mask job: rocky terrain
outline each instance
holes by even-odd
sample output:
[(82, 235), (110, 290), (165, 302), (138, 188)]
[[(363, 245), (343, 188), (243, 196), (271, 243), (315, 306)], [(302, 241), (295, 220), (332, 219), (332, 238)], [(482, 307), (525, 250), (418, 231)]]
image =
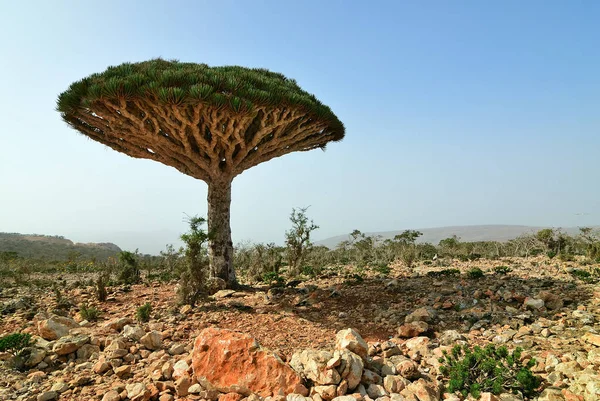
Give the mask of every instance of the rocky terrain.
[[(174, 284), (152, 284), (110, 288), (107, 302), (97, 302), (93, 288), (65, 287), (61, 306), (52, 293), (24, 288), (5, 288), (0, 292), (3, 314), (0, 324), (0, 336), (17, 331), (32, 333), (35, 343), (24, 362), (27, 368), (21, 373), (4, 364), (0, 376), (0, 400), (117, 400), (320, 401), (429, 401), (462, 399), (459, 395), (444, 393), (445, 382), (440, 374), (438, 358), (455, 344), (484, 345), (489, 343), (524, 348), (522, 360), (536, 359), (533, 371), (543, 379), (538, 401), (587, 401), (600, 400), (600, 285), (573, 277), (572, 268), (583, 269), (575, 262), (560, 263), (540, 257), (527, 259), (505, 259), (496, 261), (454, 262), (447, 266), (421, 266), (412, 271), (394, 266), (390, 274), (362, 273), (340, 270), (312, 280), (297, 282), (283, 288), (249, 287), (236, 291), (224, 290), (193, 308), (175, 306)], [(85, 302), (101, 310), (99, 321), (87, 322), (80, 315), (78, 306)], [(136, 321), (136, 309), (148, 301), (153, 306), (149, 322)], [(492, 395), (484, 392), (479, 399), (511, 401), (524, 399), (518, 394)], [(476, 265), (486, 274), (479, 278), (465, 274)], [(12, 356), (6, 352), (0, 359), (9, 362)], [(448, 269), (459, 269), (460, 276)], [(502, 272), (497, 266), (510, 267)]]

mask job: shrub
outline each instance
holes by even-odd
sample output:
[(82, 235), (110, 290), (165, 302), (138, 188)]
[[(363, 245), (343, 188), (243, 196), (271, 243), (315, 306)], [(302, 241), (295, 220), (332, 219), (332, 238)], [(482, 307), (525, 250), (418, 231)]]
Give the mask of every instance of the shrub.
[(0, 338), (0, 352), (7, 352), (12, 354), (16, 356), (22, 354), (23, 350), (28, 347), (32, 345), (31, 335), (27, 333), (13, 333), (8, 335), (7, 335)]
[(491, 392), (497, 395), (504, 392), (520, 392), (526, 396), (533, 396), (540, 384), (540, 379), (532, 373), (531, 369), (536, 363), (535, 359), (530, 359), (524, 366), (521, 360), (522, 349), (518, 348), (511, 353), (504, 347), (496, 347), (492, 343), (484, 348), (474, 347), (472, 351), (468, 346), (455, 346), (450, 353), (443, 351), (444, 356), (438, 360), (441, 364), (440, 373), (449, 379), (446, 391), (450, 393), (459, 392), (465, 397), (470, 394), (475, 398), (479, 398), (481, 392)]
[(137, 308), (136, 313), (136, 319), (141, 322), (147, 322), (150, 320), (150, 316), (152, 309), (152, 305), (148, 302), (145, 303), (145, 304)]
[(484, 273), (480, 268), (476, 267), (471, 269), (467, 272), (467, 274), (468, 278), (473, 279), (478, 279), (483, 277), (484, 275)]
[(496, 274), (505, 275), (511, 272), (512, 270), (510, 267), (506, 266), (497, 266), (493, 269)]
[(432, 277), (439, 277), (456, 276), (460, 274), (460, 271), (457, 269), (444, 269), (440, 271), (431, 271), (427, 273), (427, 276)]
[(268, 273), (264, 273), (262, 277), (262, 281), (266, 284), (272, 285), (276, 287), (280, 287), (284, 286), (285, 282), (284, 278), (277, 272), (266, 272)]
[(80, 314), (82, 318), (90, 322), (98, 320), (99, 314), (100, 316), (100, 311), (95, 307), (94, 306), (88, 307), (87, 303), (84, 303), (80, 305)]
[(96, 285), (96, 294), (98, 301), (102, 302), (106, 301), (107, 297), (106, 282), (108, 281), (106, 275), (102, 274), (97, 278)]
[(373, 270), (381, 274), (386, 276), (390, 274), (391, 270), (391, 268), (386, 264), (381, 263), (379, 264), (375, 264), (373, 268)]
[(141, 280), (140, 270), (138, 266), (138, 262), (137, 251), (134, 253), (126, 251), (119, 252), (119, 261), (121, 270), (119, 276), (119, 280), (121, 283), (129, 285), (139, 283)]
[(186, 246), (184, 251), (185, 261), (184, 268), (180, 275), (177, 293), (179, 304), (188, 304), (192, 306), (203, 296), (210, 292), (208, 287), (209, 271), (209, 265), (208, 252), (206, 244), (209, 239), (209, 236), (202, 227), (206, 221), (203, 217), (193, 216), (188, 218), (189, 232), (182, 234), (180, 238)]

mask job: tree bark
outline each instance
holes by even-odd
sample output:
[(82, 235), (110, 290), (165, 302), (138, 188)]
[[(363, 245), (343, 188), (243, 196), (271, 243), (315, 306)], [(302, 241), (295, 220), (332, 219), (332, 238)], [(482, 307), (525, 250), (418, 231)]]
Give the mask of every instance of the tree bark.
[(212, 181), (208, 183), (208, 231), (210, 236), (209, 243), (210, 276), (214, 278), (221, 278), (226, 282), (228, 288), (233, 288), (237, 286), (237, 282), (233, 266), (233, 245), (231, 237), (230, 218), (231, 192), (231, 180), (225, 180), (221, 181)]

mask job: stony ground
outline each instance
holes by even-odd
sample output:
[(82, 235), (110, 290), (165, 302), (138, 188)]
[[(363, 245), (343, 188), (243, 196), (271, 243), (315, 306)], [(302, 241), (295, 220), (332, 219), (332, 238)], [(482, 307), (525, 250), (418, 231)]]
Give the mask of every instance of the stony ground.
[[(24, 288), (3, 288), (0, 300), (8, 312), (0, 322), (0, 335), (21, 331), (32, 333), (38, 344), (27, 360), (28, 370), (20, 373), (5, 366), (0, 373), (0, 400), (147, 400), (216, 399), (238, 401), (234, 395), (211, 392), (196, 383), (193, 374), (182, 386), (182, 370), (191, 372), (193, 340), (206, 328), (215, 327), (249, 334), (301, 373), (314, 401), (327, 400), (350, 393), (357, 399), (429, 401), (452, 397), (443, 394), (436, 361), (443, 347), (462, 342), (481, 345), (492, 343), (525, 348), (525, 358), (535, 357), (538, 362), (533, 370), (545, 379), (540, 400), (600, 400), (600, 285), (581, 281), (569, 273), (572, 268), (586, 269), (575, 262), (562, 263), (541, 258), (448, 263), (444, 266), (420, 266), (410, 272), (398, 266), (386, 275), (352, 271), (329, 272), (327, 277), (306, 281), (287, 288), (251, 287), (236, 292), (225, 291), (193, 308), (179, 308), (174, 303), (174, 285), (156, 284), (109, 288), (109, 299), (102, 303), (97, 302), (92, 288), (64, 288), (63, 295), (74, 307), (60, 309), (53, 292), (37, 292)], [(369, 345), (360, 386), (353, 390), (343, 387), (343, 380), (315, 378), (298, 364), (298, 359), (315, 357), (294, 352), (310, 349), (329, 351), (339, 348), (335, 333), (347, 328), (354, 328)], [(82, 321), (77, 307), (84, 302), (102, 312), (97, 322)], [(388, 376), (383, 367), (388, 359), (401, 356), (411, 360), (417, 373), (403, 374), (407, 364), (399, 360)], [(475, 266), (487, 273), (480, 279), (470, 279), (467, 275), (443, 276), (439, 271), (452, 268), (464, 273)], [(134, 322), (136, 309), (147, 301), (152, 305), (151, 320), (145, 323)], [(506, 274), (494, 273), (493, 267), (503, 265), (513, 270)], [(321, 369), (340, 370), (324, 361)], [(11, 355), (0, 353), (0, 359), (9, 360)], [(520, 399), (505, 394), (502, 400)], [(399, 377), (394, 383), (388, 377)]]

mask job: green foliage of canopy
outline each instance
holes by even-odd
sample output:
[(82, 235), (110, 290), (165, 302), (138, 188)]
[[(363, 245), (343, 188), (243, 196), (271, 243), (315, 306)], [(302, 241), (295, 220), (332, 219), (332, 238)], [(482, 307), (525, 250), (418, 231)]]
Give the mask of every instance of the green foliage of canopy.
[(331, 110), (314, 96), (301, 89), (295, 80), (287, 78), (284, 75), (260, 68), (247, 68), (236, 66), (209, 67), (207, 64), (185, 63), (174, 60), (168, 61), (161, 58), (137, 63), (126, 63), (116, 66), (112, 66), (102, 73), (97, 73), (75, 82), (64, 92), (59, 95), (57, 102), (57, 110), (65, 117), (81, 108), (90, 109), (95, 101), (143, 98), (159, 103), (178, 105), (204, 103), (220, 109), (227, 109), (234, 114), (255, 113), (259, 107), (287, 107), (303, 111), (312, 118), (327, 124), (328, 130), (334, 134), (334, 140), (341, 140), (345, 132), (344, 126)]

